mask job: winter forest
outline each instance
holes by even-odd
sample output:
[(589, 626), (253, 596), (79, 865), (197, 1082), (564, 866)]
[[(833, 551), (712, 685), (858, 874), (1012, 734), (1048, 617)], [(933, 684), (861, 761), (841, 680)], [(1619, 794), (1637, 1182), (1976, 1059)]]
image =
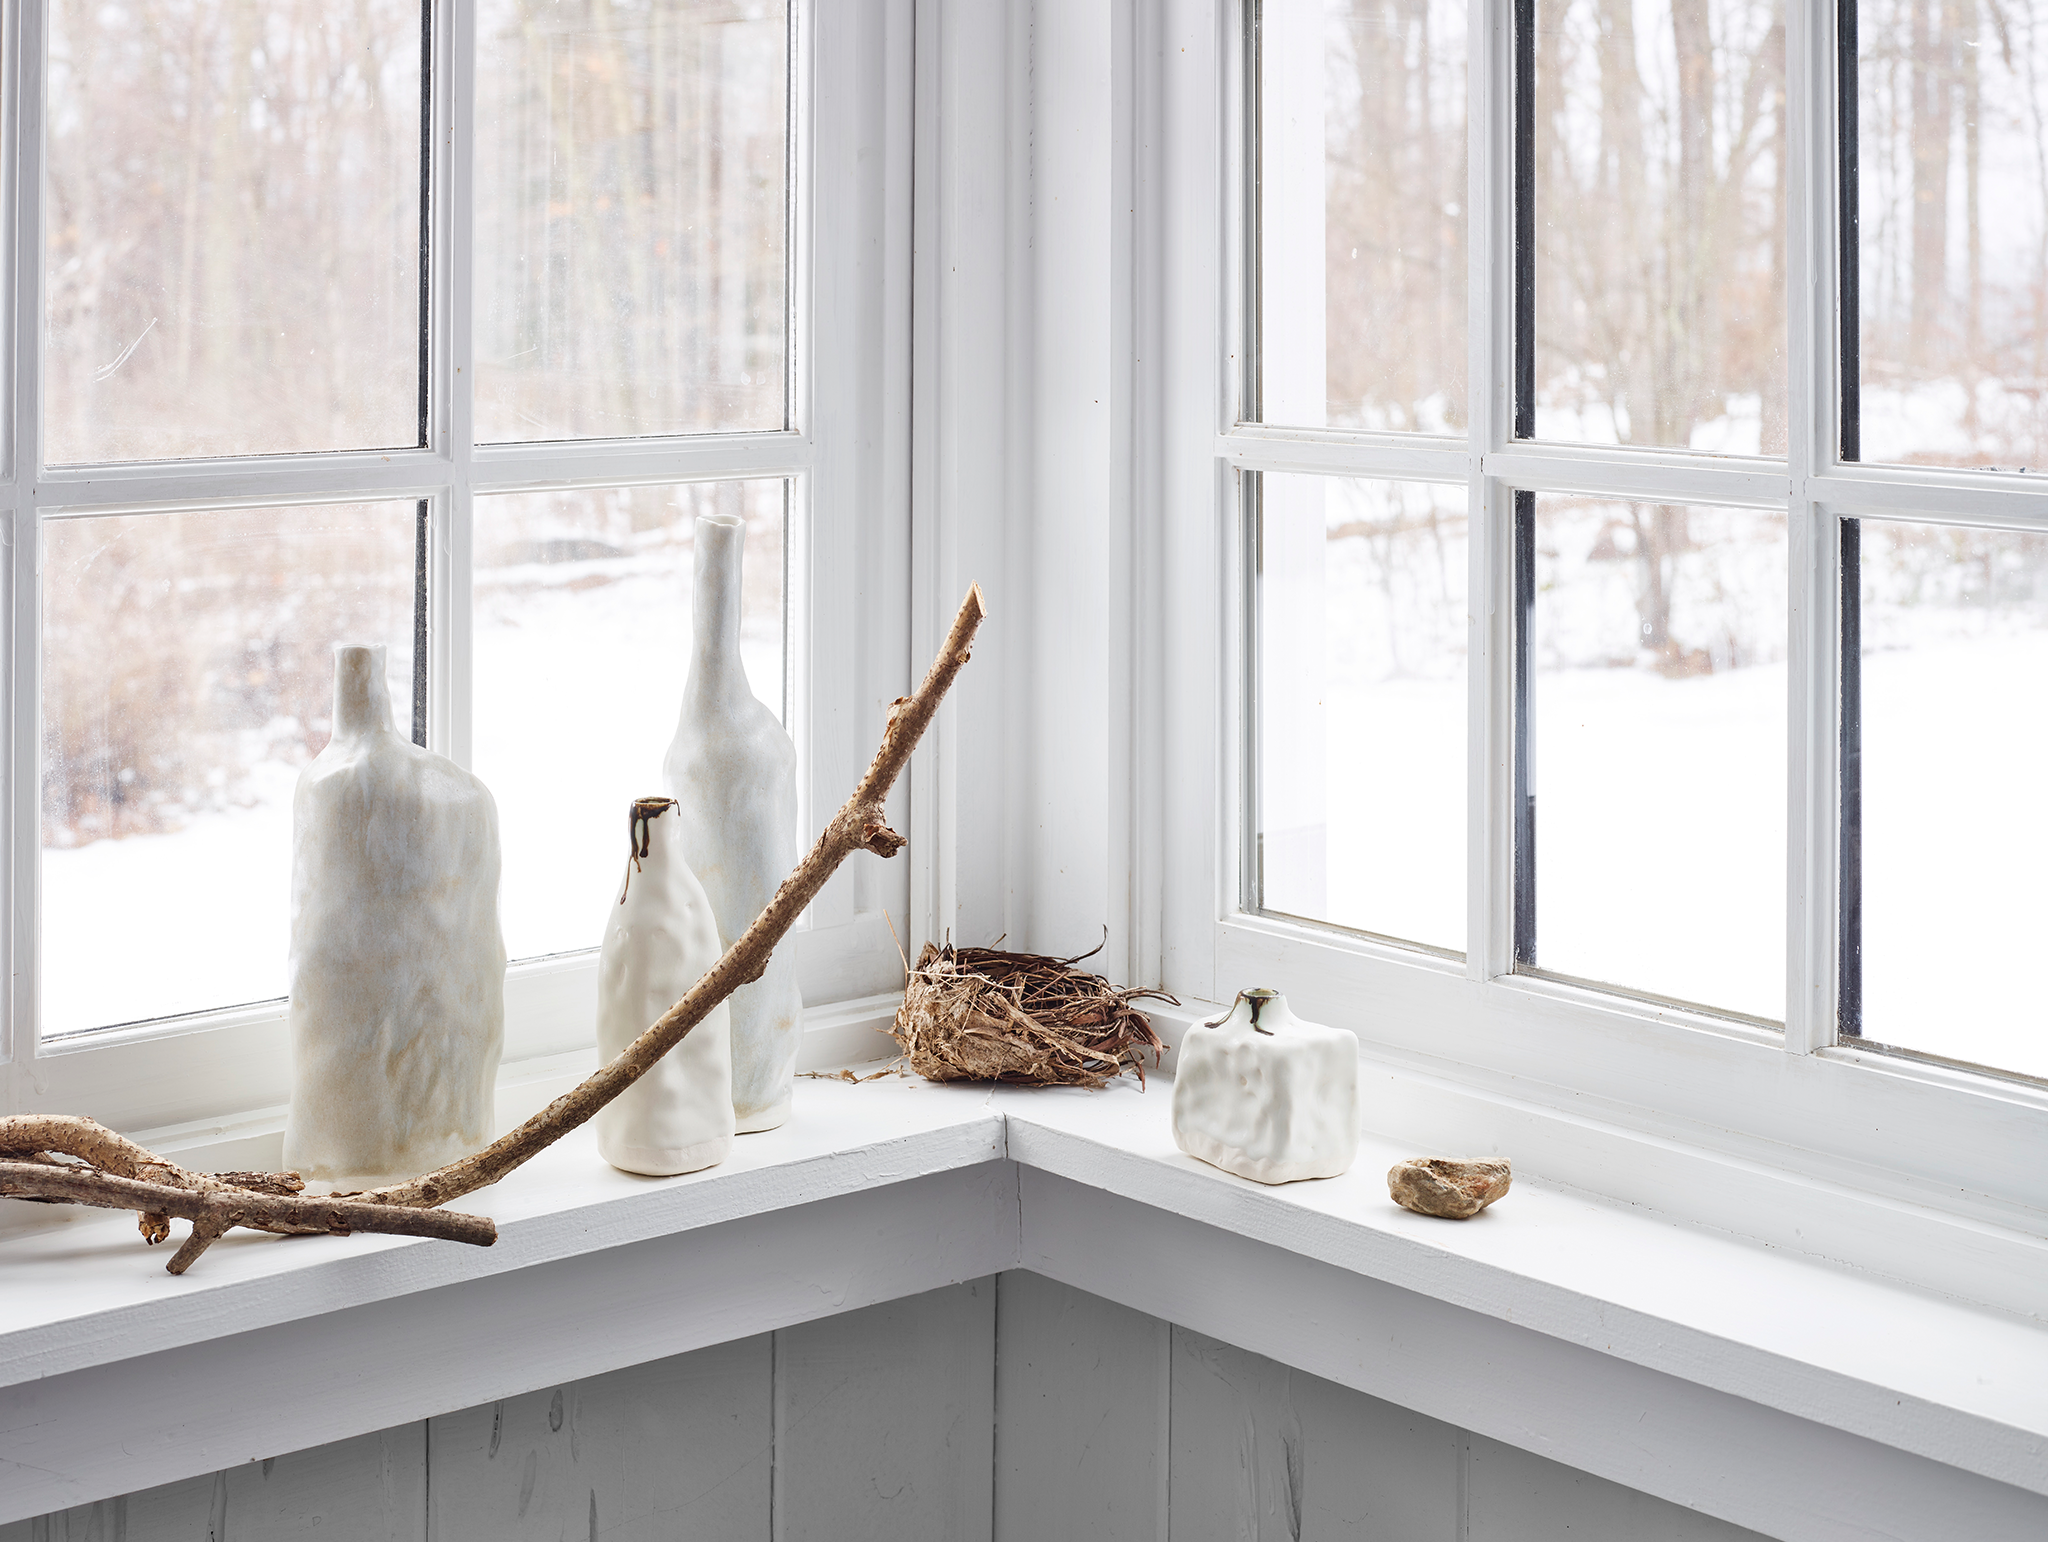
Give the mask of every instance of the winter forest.
[[(52, 464), (409, 447), (423, 442), (423, 316), (422, 7), (404, 0), (56, 0), (49, 11), (45, 453)], [(284, 995), (291, 786), (328, 737), (334, 642), (383, 641), (401, 732), (412, 703), (417, 505), (405, 502), (72, 518), (45, 527), (43, 697), (43, 1026), (48, 1035)], [(475, 424), (479, 441), (531, 441), (784, 427), (788, 44), (780, 0), (479, 0), (474, 236)], [(617, 873), (623, 805), (656, 789), (687, 663), (691, 519), (704, 506), (747, 516), (747, 659), (756, 694), (783, 707), (783, 483), (729, 483), (476, 498), (472, 762), (497, 796), (505, 851), (504, 925), (513, 958), (595, 946)], [(610, 663), (626, 655), (670, 660), (673, 688), (644, 700)], [(111, 972), (94, 964), (110, 925), (131, 941), (135, 967)]]
[[(1788, 534), (1783, 513), (1544, 496), (1534, 499), (1529, 678), (1537, 968), (1771, 1021), (1784, 1013)], [(1777, 0), (1536, 0), (1529, 158), (1534, 200), (1534, 435), (1541, 440), (1783, 458), (1788, 434), (1786, 27)], [(1270, 475), (1259, 495), (1260, 895), (1267, 908), (1456, 951), (1465, 947), (1467, 515), (1464, 487)], [(2021, 779), (2048, 739), (2027, 687), (2048, 647), (2048, 540), (2005, 532), (1866, 518), (1860, 531), (1865, 1034), (1996, 1067), (2048, 1072), (2029, 981), (1954, 963), (2025, 955), (2048, 914), (2014, 875), (2013, 854), (2048, 855), (2048, 827)], [(1862, 460), (2040, 472), (2048, 442), (2048, 9), (2026, 0), (1859, 0), (1852, 135), (1857, 297), (1852, 361)], [(1459, 0), (1269, 1), (1260, 11), (1259, 403), (1269, 423), (1461, 434), (1467, 401), (1466, 13)]]
[[(425, 347), (420, 7), (399, 0), (53, 0), (47, 83), (44, 454), (57, 464), (406, 447), (422, 442)], [(384, 640), (401, 717), (410, 705), (419, 509), (411, 501), (53, 520), (44, 535), (43, 1031), (55, 1034), (283, 994), (290, 786), (326, 738), (331, 642)], [(782, 428), (787, 410), (787, 15), (778, 0), (479, 0), (472, 290), (475, 437), (488, 443)], [(1788, 563), (1784, 512), (1545, 495), (1533, 500), (1528, 655), (1538, 969), (1770, 1022), (1784, 1013)], [(1548, 441), (1782, 459), (1799, 397), (1787, 355), (1788, 108), (1783, 0), (1536, 0), (1533, 45), (1533, 435)], [(1466, 946), (1468, 519), (1464, 486), (1273, 474), (1247, 484), (1260, 568), (1249, 713), (1257, 760), (1257, 901), (1263, 908), (1457, 954)], [(1856, 218), (1847, 452), (1866, 461), (2040, 472), (2048, 448), (2048, 8), (2034, 0), (1851, 0), (1858, 64), (1843, 127)], [(1959, 956), (2023, 957), (2048, 916), (2010, 874), (2048, 855), (2048, 823), (2020, 779), (2048, 750), (2048, 723), (2020, 703), (2048, 646), (2048, 539), (1901, 519), (1860, 522), (1865, 1006), (1868, 1036), (1964, 1060), (2048, 1074), (2023, 980), (1948, 968)], [(1257, 13), (1256, 415), (1274, 425), (1456, 436), (1467, 430), (1469, 220), (1466, 0), (1264, 0)], [(674, 704), (633, 699), (603, 663), (629, 651), (684, 661), (691, 514), (713, 502), (750, 519), (748, 657), (756, 693), (782, 707), (787, 488), (774, 481), (477, 498), (471, 654), (474, 765), (498, 795), (506, 845), (506, 938), (515, 959), (594, 946), (615, 872), (615, 806), (651, 789)], [(110, 920), (150, 955), (116, 977), (90, 963)]]

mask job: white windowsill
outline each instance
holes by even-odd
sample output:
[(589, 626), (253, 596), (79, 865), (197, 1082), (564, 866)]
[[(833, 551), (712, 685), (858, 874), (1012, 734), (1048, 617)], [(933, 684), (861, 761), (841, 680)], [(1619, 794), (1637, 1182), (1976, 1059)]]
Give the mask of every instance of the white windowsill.
[[(1383, 1175), (1415, 1142), (1369, 1133), (1348, 1176), (1272, 1189), (1237, 1180), (1179, 1154), (1169, 1136), (1170, 1082), (1157, 1076), (1146, 1093), (1127, 1081), (1103, 1093), (950, 1087), (886, 1078), (858, 1085), (802, 1079), (789, 1126), (740, 1140), (725, 1165), (674, 1180), (637, 1180), (607, 1167), (584, 1130), (464, 1206), (497, 1218), (501, 1240), (491, 1249), (378, 1237), (275, 1240), (244, 1234), (221, 1243), (183, 1280), (162, 1272), (168, 1249), (142, 1247), (127, 1214), (83, 1213), (0, 1240), (0, 1496), (0, 1522), (100, 1493), (161, 1481), (174, 1460), (93, 1476), (93, 1455), (70, 1452), (79, 1468), (48, 1484), (38, 1399), (75, 1380), (101, 1409), (157, 1357), (279, 1327), (296, 1333), (349, 1312), (504, 1280), (694, 1233), (708, 1249), (717, 1227), (776, 1220), (805, 1205), (795, 1259), (823, 1209), (918, 1179), (1008, 1173), (992, 1187), (967, 1192), (921, 1236), (934, 1282), (1023, 1265), (1108, 1291), (1088, 1271), (1124, 1249), (1138, 1274), (1129, 1303), (1168, 1317), (1186, 1279), (1144, 1278), (1151, 1230), (1199, 1223), (1252, 1243), (1251, 1263), (1228, 1263), (1223, 1317), (1191, 1324), (1384, 1395), (1400, 1390), (1323, 1364), (1338, 1336), (1380, 1328), (1291, 1318), (1282, 1282), (1307, 1259), (1342, 1278), (1382, 1285), (2038, 1495), (2048, 1495), (2048, 1325), (1546, 1182), (1525, 1163), (1509, 1199), (1469, 1224), (1411, 1216), (1386, 1199)], [(436, 1413), (435, 1396), (384, 1386), (364, 1395), (363, 1419)], [(856, 1305), (860, 1287), (818, 1287), (796, 1305), (772, 1308), (794, 1321)], [(851, 1007), (819, 1047), (871, 1045), (877, 1002)], [(1076, 1237), (1072, 1194), (1119, 1206), (1103, 1236)], [(566, 1062), (523, 1085), (535, 1107), (582, 1072)], [(243, 1439), (293, 1441), (288, 1385), (277, 1418)], [(214, 1465), (275, 1453), (213, 1443), (203, 1453)], [(1644, 1487), (1659, 1481), (1614, 1459)], [(451, 1380), (444, 1396), (476, 1399)]]

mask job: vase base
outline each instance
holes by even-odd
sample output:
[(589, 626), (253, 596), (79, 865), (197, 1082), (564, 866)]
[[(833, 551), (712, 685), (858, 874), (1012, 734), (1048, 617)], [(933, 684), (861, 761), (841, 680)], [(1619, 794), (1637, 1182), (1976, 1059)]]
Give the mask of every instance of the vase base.
[(787, 1122), (791, 1109), (791, 1098), (787, 1095), (767, 1108), (751, 1112), (738, 1111), (736, 1133), (759, 1133), (777, 1128)]
[(1316, 1153), (1304, 1159), (1286, 1160), (1267, 1155), (1255, 1155), (1200, 1131), (1175, 1129), (1176, 1142), (1186, 1154), (1234, 1175), (1263, 1184), (1274, 1185), (1340, 1176), (1350, 1168), (1353, 1157), (1334, 1152)]
[(675, 1176), (715, 1166), (726, 1158), (731, 1148), (731, 1136), (720, 1136), (684, 1147), (652, 1147), (633, 1145), (614, 1145), (600, 1137), (599, 1144), (600, 1153), (609, 1164), (622, 1171), (652, 1177)]

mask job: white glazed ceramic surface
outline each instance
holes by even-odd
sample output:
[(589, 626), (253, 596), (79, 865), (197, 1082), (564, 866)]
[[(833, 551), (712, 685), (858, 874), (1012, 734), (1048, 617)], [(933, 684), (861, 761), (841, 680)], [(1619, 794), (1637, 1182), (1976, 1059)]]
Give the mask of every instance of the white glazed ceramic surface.
[(292, 1051), (292, 1093), (282, 1155), (286, 1166), (328, 1186), (354, 1187), (418, 1175), (481, 1148), (493, 1136), (494, 1082), (502, 1048), (505, 957), (497, 910), (500, 852), (495, 802), (481, 781), (449, 760), (417, 746), (394, 731), (383, 647), (337, 647), (333, 738), (297, 780), (294, 807), (289, 1023)]
[(1171, 1119), (1176, 1143), (1187, 1154), (1247, 1179), (1270, 1184), (1341, 1175), (1353, 1163), (1359, 1142), (1358, 1045), (1354, 1033), (1297, 1019), (1277, 992), (1242, 991), (1227, 1018), (1215, 1025), (1199, 1024), (1187, 1031), (1175, 1071)]
[[(750, 926), (799, 859), (794, 746), (774, 715), (750, 690), (739, 653), (744, 522), (735, 516), (699, 515), (694, 528), (694, 647), (678, 729), (664, 763), (665, 790), (677, 801), (685, 858), (710, 900), (722, 943), (728, 947)], [(788, 1118), (803, 1007), (787, 940), (773, 952), (764, 976), (732, 993), (730, 1004), (733, 1097), (739, 1132), (772, 1129)]]
[[(681, 822), (672, 799), (636, 801), (631, 810), (632, 849), (618, 901), (611, 907), (600, 954), (597, 1036), (600, 1056), (609, 1063), (686, 993), (723, 953), (709, 901), (683, 856)], [(673, 1049), (595, 1117), (599, 1151), (609, 1163), (626, 1171), (662, 1177), (716, 1165), (729, 1153), (735, 1133), (728, 1004), (722, 1002)]]

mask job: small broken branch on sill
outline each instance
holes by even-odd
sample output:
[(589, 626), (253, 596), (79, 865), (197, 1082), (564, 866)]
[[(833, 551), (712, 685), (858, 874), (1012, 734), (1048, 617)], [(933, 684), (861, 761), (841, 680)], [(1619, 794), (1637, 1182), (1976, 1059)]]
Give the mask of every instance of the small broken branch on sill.
[(358, 1194), (306, 1197), (298, 1174), (192, 1173), (84, 1117), (44, 1115), (0, 1116), (0, 1196), (138, 1211), (142, 1235), (152, 1244), (166, 1238), (173, 1216), (191, 1221), (191, 1232), (166, 1267), (179, 1275), (231, 1227), (289, 1234), (369, 1232), (491, 1244), (497, 1231), (490, 1219), (436, 1208), (499, 1181), (590, 1118), (639, 1079), (734, 990), (761, 977), (773, 950), (839, 866), (858, 849), (891, 858), (906, 842), (885, 823), (884, 803), (963, 666), (987, 611), (978, 585), (971, 587), (929, 672), (915, 693), (894, 703), (880, 748), (858, 786), (756, 920), (689, 992), (610, 1064), (485, 1149), (419, 1178)]

